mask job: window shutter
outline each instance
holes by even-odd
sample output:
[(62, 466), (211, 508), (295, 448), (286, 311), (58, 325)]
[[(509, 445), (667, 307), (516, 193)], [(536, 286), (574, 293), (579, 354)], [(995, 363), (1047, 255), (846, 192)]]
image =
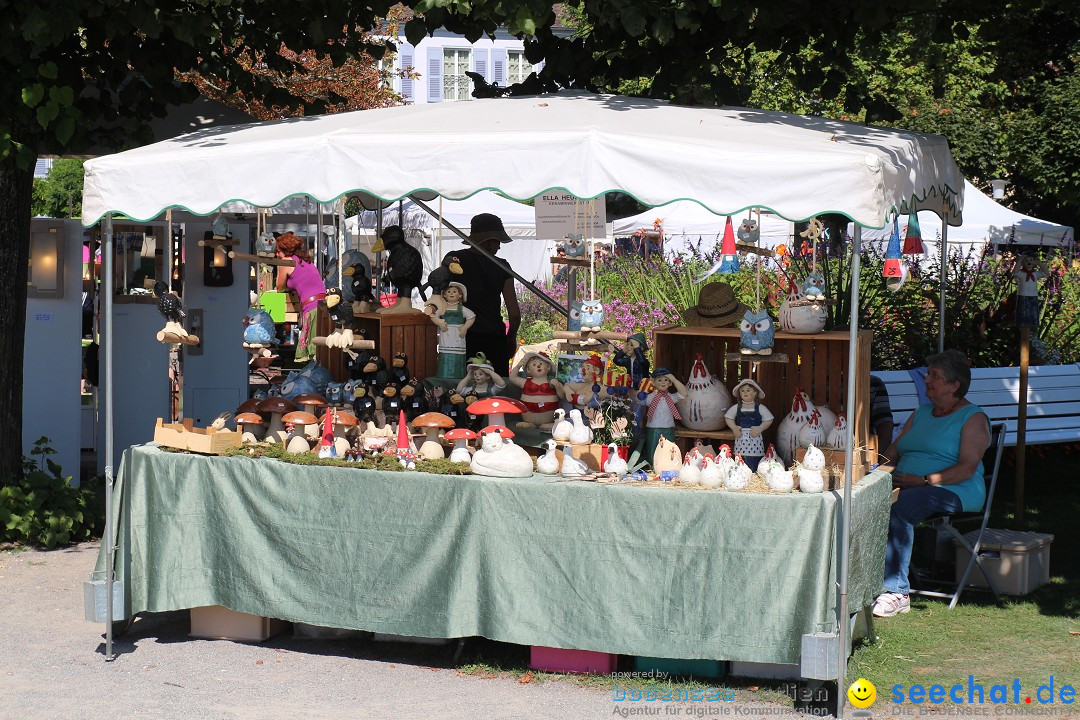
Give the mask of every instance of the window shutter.
[(496, 48), (491, 51), (491, 82), (505, 88), (507, 84), (506, 76), (507, 56), (506, 49), (502, 48)]
[[(410, 45), (406, 43), (401, 43), (399, 52), (400, 70), (404, 71), (414, 66), (414, 48)], [(414, 83), (413, 78), (403, 74), (401, 78), (401, 95), (408, 101), (414, 101)]]
[(490, 82), (489, 67), (488, 59), (489, 55), (488, 49), (473, 49), (472, 53), (473, 63), (473, 71), (482, 76), (486, 81)]
[(428, 76), (427, 80), (428, 90), (428, 102), (441, 102), (443, 98), (442, 67), (443, 61), (442, 55), (434, 51), (430, 51), (428, 59)]

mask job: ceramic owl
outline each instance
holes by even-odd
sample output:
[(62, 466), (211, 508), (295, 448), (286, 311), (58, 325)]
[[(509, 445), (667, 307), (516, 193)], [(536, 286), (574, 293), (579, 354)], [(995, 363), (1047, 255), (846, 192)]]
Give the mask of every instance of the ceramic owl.
[(244, 330), (243, 341), (250, 344), (277, 344), (274, 322), (267, 311), (253, 307), (248, 310), (243, 319)]
[(582, 306), (579, 302), (570, 306), (567, 322), (567, 329), (571, 331), (580, 331), (582, 326)]
[(272, 233), (264, 231), (259, 236), (256, 242), (257, 254), (265, 256), (274, 256), (276, 247), (276, 240)]
[(825, 282), (820, 273), (815, 272), (811, 272), (803, 279), (803, 293), (806, 298), (811, 300), (824, 298), (825, 292), (824, 293)]
[(581, 303), (581, 309), (580, 324), (582, 328), (599, 331), (604, 319), (604, 309), (600, 300), (594, 299), (585, 301)]
[(583, 235), (571, 233), (566, 237), (568, 238), (558, 245), (564, 249), (567, 257), (574, 258), (582, 258), (585, 254), (585, 243)]
[(753, 354), (768, 355), (772, 353), (775, 329), (773, 322), (765, 309), (755, 310), (748, 308), (740, 324), (740, 351), (744, 354)]
[(748, 218), (743, 220), (737, 232), (737, 235), (740, 241), (746, 243), (752, 243), (756, 244), (760, 238), (760, 229), (757, 221)]

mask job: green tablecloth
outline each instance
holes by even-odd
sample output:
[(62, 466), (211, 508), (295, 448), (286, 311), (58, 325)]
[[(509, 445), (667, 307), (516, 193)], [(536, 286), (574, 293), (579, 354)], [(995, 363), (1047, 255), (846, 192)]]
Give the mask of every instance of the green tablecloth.
[[(219, 604), (244, 612), (326, 626), (426, 637), (482, 636), (501, 641), (648, 656), (798, 663), (801, 634), (833, 628), (837, 595), (835, 530), (841, 495), (762, 495), (606, 485), (538, 477), (514, 480), (295, 466), (267, 459), (221, 458), (164, 452), (152, 446), (138, 446), (125, 451), (112, 513), (119, 514), (117, 576), (125, 580), (128, 614)], [(881, 589), (890, 495), (889, 476), (875, 473), (854, 489), (849, 604), (853, 610), (869, 604)]]

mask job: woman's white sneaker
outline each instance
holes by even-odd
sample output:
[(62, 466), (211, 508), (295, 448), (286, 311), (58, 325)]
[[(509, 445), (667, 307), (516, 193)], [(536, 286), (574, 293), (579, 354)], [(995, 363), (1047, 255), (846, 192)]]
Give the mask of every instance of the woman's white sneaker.
[(899, 614), (910, 612), (910, 600), (908, 595), (887, 592), (877, 597), (874, 603), (872, 611), (875, 617), (884, 618), (893, 617)]

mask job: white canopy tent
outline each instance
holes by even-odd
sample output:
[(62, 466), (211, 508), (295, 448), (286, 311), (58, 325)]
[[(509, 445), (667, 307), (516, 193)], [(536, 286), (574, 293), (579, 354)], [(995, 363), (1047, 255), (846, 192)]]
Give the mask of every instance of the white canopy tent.
[[(265, 207), (302, 192), (324, 202), (361, 190), (388, 202), (421, 190), (433, 190), (447, 198), (462, 199), (488, 188), (521, 200), (558, 188), (586, 200), (610, 191), (624, 191), (653, 207), (681, 199), (696, 201), (713, 212), (736, 215), (753, 206), (768, 209), (789, 220), (802, 220), (827, 212), (841, 212), (857, 223), (854, 247), (860, 244), (862, 227), (884, 227), (893, 211), (932, 209), (952, 225), (960, 224), (964, 190), (961, 176), (943, 137), (880, 129), (819, 118), (737, 108), (690, 108), (659, 101), (575, 92), (553, 95), (399, 107), (287, 120), (202, 131), (85, 163), (83, 222), (88, 226), (106, 217), (105, 256), (112, 254), (111, 215), (119, 212), (135, 219), (152, 218), (171, 206), (206, 214), (237, 198)], [(836, 624), (838, 683), (843, 688), (849, 649), (848, 596), (853, 428), (849, 425), (845, 466), (847, 482), (839, 523), (839, 581)], [(112, 459), (112, 341), (106, 334), (106, 453)], [(112, 653), (112, 555), (106, 547), (106, 657)], [(852, 307), (858, 307), (859, 253), (852, 254)], [(849, 365), (856, 365), (858, 320), (851, 323)], [(855, 373), (849, 373), (847, 406), (855, 406)], [(112, 468), (107, 466), (106, 489), (111, 498)], [(112, 263), (107, 263), (105, 283), (111, 288)], [(112, 293), (107, 293), (105, 313), (112, 312)]]
[[(631, 235), (641, 230), (652, 231), (658, 221), (662, 227), (664, 236), (664, 254), (669, 255), (687, 252), (692, 244), (702, 241), (702, 248), (711, 250), (714, 243), (718, 245), (725, 228), (726, 216), (713, 213), (696, 202), (678, 201), (666, 205), (650, 208), (636, 215), (612, 222), (612, 234), (617, 237)], [(782, 243), (790, 243), (793, 232), (793, 223), (778, 216), (762, 213), (759, 223), (762, 247), (771, 249)], [(736, 230), (744, 217), (758, 220), (757, 212), (744, 212), (731, 218)]]

